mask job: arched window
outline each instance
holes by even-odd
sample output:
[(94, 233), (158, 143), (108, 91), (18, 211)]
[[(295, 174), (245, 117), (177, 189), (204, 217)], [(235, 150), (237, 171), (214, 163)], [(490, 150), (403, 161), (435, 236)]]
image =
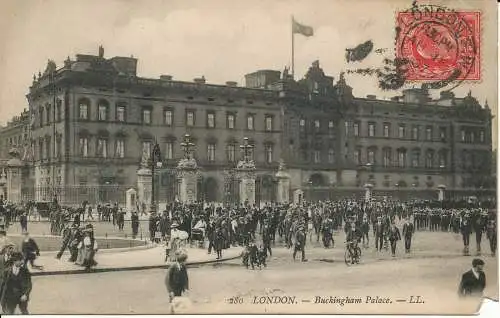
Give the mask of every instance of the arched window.
[(109, 103), (105, 100), (99, 100), (98, 105), (98, 120), (101, 121), (108, 121), (109, 119)]

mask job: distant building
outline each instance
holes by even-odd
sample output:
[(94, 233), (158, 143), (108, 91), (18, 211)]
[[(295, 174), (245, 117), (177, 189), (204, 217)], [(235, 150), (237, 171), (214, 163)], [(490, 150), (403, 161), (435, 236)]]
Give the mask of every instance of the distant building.
[(75, 60), (67, 59), (60, 69), (50, 60), (44, 73), (35, 78), (27, 96), (30, 115), (23, 113), (23, 119), (0, 130), (0, 143), (11, 145), (29, 144), (25, 162), (29, 163), (32, 182), (26, 182), (25, 198), (47, 199), (56, 194), (65, 203), (124, 201), (124, 190), (136, 186), (136, 173), (144, 153), (149, 153), (155, 140), (160, 146), (164, 165), (157, 175), (157, 195), (160, 201), (173, 201), (178, 191), (174, 167), (183, 154), (180, 144), (186, 132), (191, 135), (195, 144), (195, 156), (201, 168), (198, 199), (208, 201), (237, 201), (239, 184), (234, 175), (234, 168), (241, 155), (238, 147), (247, 136), (255, 147), (252, 154), (257, 166), (257, 202), (274, 200), (276, 184), (275, 176), (280, 158), (285, 161), (291, 178), (291, 192), (300, 189), (314, 199), (333, 199), (362, 194), (364, 185), (369, 183), (374, 186), (374, 195), (386, 196), (435, 198), (437, 186), (444, 185), (450, 195), (492, 191), (495, 186), (491, 178), (492, 142), (492, 115), (487, 105), (481, 106), (471, 94), (459, 99), (449, 92), (443, 92), (439, 100), (432, 100), (425, 89), (415, 88), (403, 91), (403, 95), (387, 102), (370, 95), (365, 98), (355, 98), (342, 73), (338, 79), (325, 75), (318, 62), (314, 62), (303, 79), (296, 81), (285, 71), (262, 70), (245, 75), (246, 87), (238, 87), (236, 82), (228, 82), (224, 85), (207, 84), (203, 76), (191, 82), (177, 81), (167, 74), (155, 79), (137, 77), (137, 59), (124, 57), (105, 58), (102, 47), (97, 55), (77, 55)]

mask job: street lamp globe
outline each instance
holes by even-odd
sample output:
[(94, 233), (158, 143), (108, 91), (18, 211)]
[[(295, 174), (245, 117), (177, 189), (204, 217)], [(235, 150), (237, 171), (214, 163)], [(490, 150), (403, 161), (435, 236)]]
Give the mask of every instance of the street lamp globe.
[(156, 163), (156, 167), (158, 168), (162, 168), (162, 163), (163, 162), (159, 161)]

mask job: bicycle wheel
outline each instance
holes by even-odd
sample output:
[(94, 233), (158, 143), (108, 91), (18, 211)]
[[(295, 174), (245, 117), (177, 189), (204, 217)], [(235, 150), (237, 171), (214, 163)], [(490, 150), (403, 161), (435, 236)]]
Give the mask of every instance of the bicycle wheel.
[(361, 250), (358, 246), (356, 249), (357, 256), (356, 260), (356, 264), (357, 263), (359, 264), (361, 256)]
[(350, 266), (352, 263), (352, 257), (350, 252), (349, 249), (346, 249), (345, 252), (345, 262), (347, 266)]

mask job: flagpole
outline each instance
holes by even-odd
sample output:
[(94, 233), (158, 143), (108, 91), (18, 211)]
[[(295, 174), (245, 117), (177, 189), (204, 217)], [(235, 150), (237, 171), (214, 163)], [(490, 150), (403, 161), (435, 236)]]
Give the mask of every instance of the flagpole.
[(291, 34), (292, 40), (291, 38), (292, 50), (292, 55), (291, 72), (292, 78), (294, 81), (294, 32), (293, 28), (294, 24), (294, 19), (292, 14), (292, 30)]

